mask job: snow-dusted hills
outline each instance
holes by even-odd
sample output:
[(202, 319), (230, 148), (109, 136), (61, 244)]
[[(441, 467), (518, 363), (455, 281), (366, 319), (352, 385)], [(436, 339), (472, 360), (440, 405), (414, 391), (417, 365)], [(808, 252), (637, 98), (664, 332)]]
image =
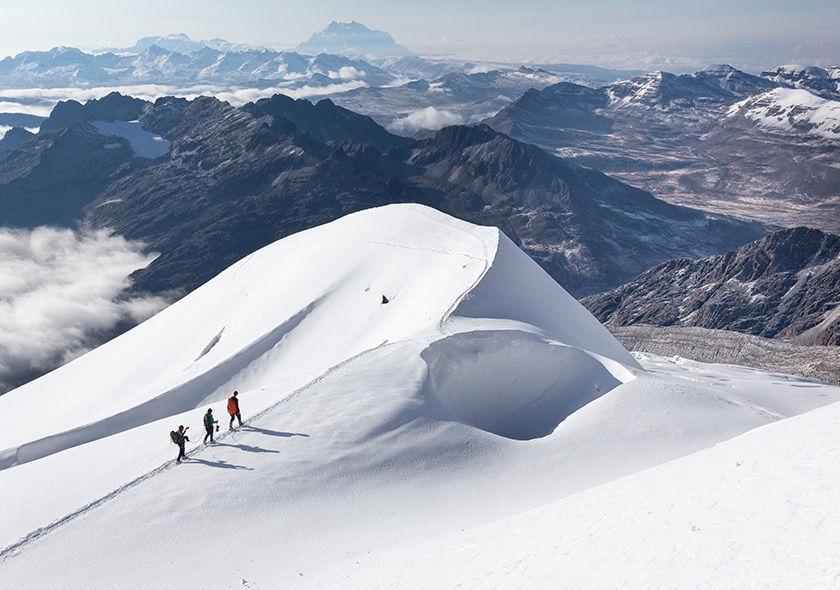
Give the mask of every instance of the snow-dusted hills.
[(640, 186), (669, 202), (789, 227), (804, 225), (836, 233), (840, 227), (838, 155), (837, 146), (840, 116), (835, 69), (788, 67), (754, 76), (725, 65), (716, 65), (687, 76), (656, 72), (593, 89), (566, 83), (528, 91), (487, 121), (491, 127), (523, 141), (532, 142), (580, 164), (602, 170), (634, 186)]
[(210, 93), (235, 86), (259, 89), (278, 85), (286, 87), (290, 92), (309, 86), (333, 86), (364, 78), (364, 83), (375, 86), (391, 84), (395, 77), (370, 64), (335, 55), (306, 56), (291, 52), (280, 52), (268, 50), (222, 51), (204, 46), (196, 52), (183, 53), (153, 44), (137, 53), (113, 53), (89, 54), (74, 48), (59, 47), (43, 52), (27, 52), (0, 60), (0, 87), (14, 98), (17, 91), (33, 88), (63, 88), (66, 94), (72, 88), (94, 89), (154, 85), (187, 87), (192, 86)]
[[(719, 585), (742, 588), (827, 587), (837, 581), (833, 503), (836, 405), (818, 409), (840, 398), (840, 388), (786, 376), (647, 357), (633, 359), (589, 314), (496, 229), (473, 226), (416, 204), (367, 210), (279, 241), (235, 264), (216, 278), (136, 329), (38, 380), (0, 397), (0, 411), (8, 420), (1, 434), (0, 564), (4, 583), (18, 589), (71, 587), (131, 589), (167, 585), (213, 588), (368, 588), (372, 586), (541, 588), (549, 584), (579, 588)], [(179, 424), (191, 425), (188, 462), (176, 466), (168, 432)], [(209, 406), (223, 422), (216, 445), (203, 446), (199, 420)], [(245, 426), (228, 432), (223, 399), (238, 389)]]

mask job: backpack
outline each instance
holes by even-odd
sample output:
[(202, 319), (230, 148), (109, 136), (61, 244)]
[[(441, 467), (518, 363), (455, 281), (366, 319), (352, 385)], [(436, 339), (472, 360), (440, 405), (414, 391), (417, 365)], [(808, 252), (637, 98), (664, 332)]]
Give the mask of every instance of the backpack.
[(233, 415), (239, 411), (237, 398), (231, 397), (228, 401), (228, 414)]
[(171, 441), (176, 444), (180, 444), (182, 436), (178, 431), (173, 430), (170, 434)]
[(204, 417), (204, 425), (206, 429), (211, 430), (212, 430), (212, 425), (213, 423), (211, 414), (205, 414)]

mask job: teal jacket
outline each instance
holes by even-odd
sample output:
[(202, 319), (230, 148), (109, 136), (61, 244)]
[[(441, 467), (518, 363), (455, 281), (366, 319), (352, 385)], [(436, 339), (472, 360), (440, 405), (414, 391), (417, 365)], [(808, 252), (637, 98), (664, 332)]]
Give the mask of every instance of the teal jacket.
[(203, 419), (205, 428), (210, 429), (212, 429), (212, 425), (216, 423), (218, 423), (217, 422), (212, 414), (212, 413), (209, 412), (205, 414)]

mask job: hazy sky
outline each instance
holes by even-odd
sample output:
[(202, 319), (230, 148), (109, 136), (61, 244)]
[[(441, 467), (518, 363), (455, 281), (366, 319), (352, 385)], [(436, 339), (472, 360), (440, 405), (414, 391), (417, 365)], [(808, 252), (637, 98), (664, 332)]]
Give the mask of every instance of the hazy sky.
[(840, 0), (696, 0), (691, 2), (668, 0), (592, 0), (588, 2), (561, 0), (428, 0), (409, 2), (398, 0), (313, 0), (295, 2), (268, 0), (147, 0), (138, 3), (119, 0), (87, 0), (81, 4), (64, 0), (30, 0), (4, 4), (0, 20), (0, 55), (8, 55), (66, 45), (89, 50), (105, 46), (128, 47), (141, 37), (183, 32), (195, 40), (216, 38), (283, 49), (291, 48), (333, 21), (357, 21), (371, 28), (390, 32), (397, 42), (418, 53), (500, 61), (542, 63), (585, 63), (609, 67), (647, 69), (669, 65), (673, 71), (720, 61), (753, 70), (789, 63), (840, 65)]

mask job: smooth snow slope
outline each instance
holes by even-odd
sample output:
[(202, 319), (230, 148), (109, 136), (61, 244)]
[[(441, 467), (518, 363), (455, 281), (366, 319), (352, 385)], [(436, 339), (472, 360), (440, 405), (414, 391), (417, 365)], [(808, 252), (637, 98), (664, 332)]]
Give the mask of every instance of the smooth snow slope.
[[(570, 495), (711, 446), (752, 429), (838, 400), (838, 388), (785, 376), (644, 358), (645, 372), (602, 326), (496, 229), (475, 227), (419, 205), (401, 205), (365, 211), (277, 242), (236, 264), (203, 287), (125, 335), (42, 378), (0, 398), (5, 427), (0, 433), (0, 521), (0, 575), (11, 588), (158, 588), (171, 585), (201, 588), (362, 587), (410, 572), (435, 579), (437, 587), (453, 587), (459, 577), (429, 572), (425, 555), (463, 529), (491, 547), (504, 547), (503, 539), (482, 537), (482, 530)], [(192, 426), (189, 462), (175, 467), (167, 433), (180, 423)], [(209, 405), (224, 424), (217, 445), (194, 444), (201, 438), (200, 418)], [(223, 399), (239, 389), (246, 426), (227, 433)], [(400, 573), (383, 569), (380, 557), (401, 550)], [(530, 587), (527, 570), (506, 587)]]

